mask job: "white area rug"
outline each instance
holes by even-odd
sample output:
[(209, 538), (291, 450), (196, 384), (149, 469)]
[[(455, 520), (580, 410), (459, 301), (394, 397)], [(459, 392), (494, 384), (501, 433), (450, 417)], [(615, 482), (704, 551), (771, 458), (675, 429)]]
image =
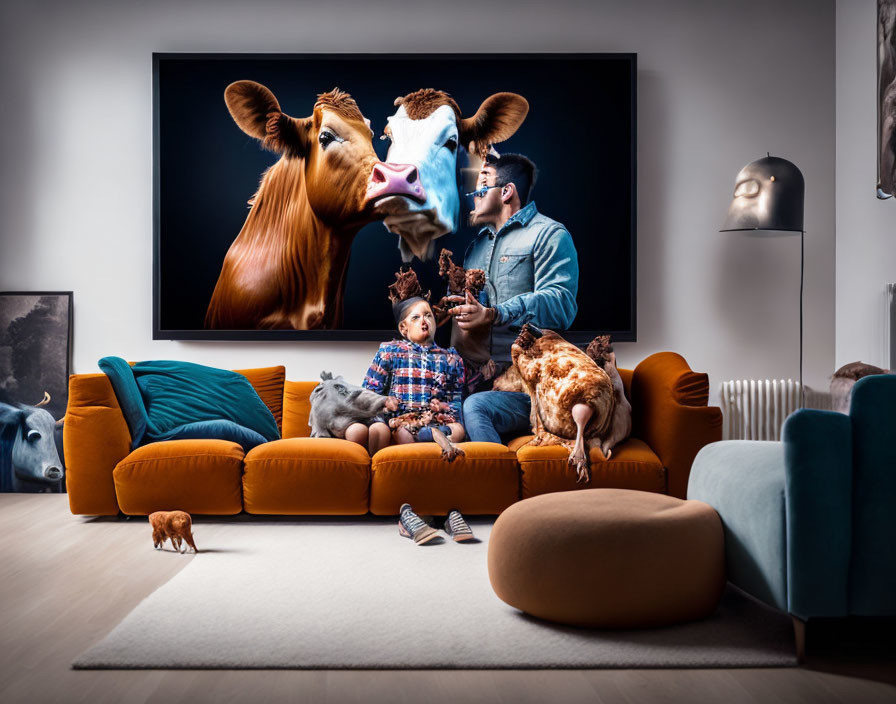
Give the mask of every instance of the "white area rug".
[[(72, 666), (85, 669), (126, 668), (363, 668), (684, 668), (782, 666), (796, 665), (790, 619), (731, 589), (714, 616), (704, 621), (661, 629), (633, 631), (593, 631), (549, 624), (524, 615), (495, 597), (488, 579), (486, 557), (491, 522), (471, 521), (480, 543), (417, 546), (398, 535), (396, 523), (383, 520), (238, 523), (215, 535), (227, 544), (203, 544), (201, 522), (194, 527), (200, 552), (185, 569), (139, 604), (107, 637), (81, 655)], [(154, 553), (147, 558), (187, 559), (177, 555)]]

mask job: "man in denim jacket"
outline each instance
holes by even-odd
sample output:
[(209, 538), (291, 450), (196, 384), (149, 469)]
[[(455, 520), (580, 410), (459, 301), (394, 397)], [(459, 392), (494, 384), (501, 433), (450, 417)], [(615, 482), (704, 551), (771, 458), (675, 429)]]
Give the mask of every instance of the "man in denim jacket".
[[(577, 313), (578, 257), (572, 238), (563, 225), (539, 213), (529, 195), (535, 180), (535, 166), (527, 157), (517, 154), (489, 155), (479, 175), (471, 219), (471, 224), (484, 226), (465, 252), (464, 267), (483, 269), (487, 279), (482, 301), (469, 301), (451, 309), (459, 327), (464, 330), (492, 326), (491, 355), (500, 368), (506, 369), (511, 363), (510, 347), (516, 336), (509, 328), (520, 328), (525, 322), (559, 331), (570, 327)], [(502, 434), (526, 430), (529, 426), (530, 402), (526, 393), (483, 391), (469, 396), (463, 404), (464, 423), (470, 440), (500, 443)]]

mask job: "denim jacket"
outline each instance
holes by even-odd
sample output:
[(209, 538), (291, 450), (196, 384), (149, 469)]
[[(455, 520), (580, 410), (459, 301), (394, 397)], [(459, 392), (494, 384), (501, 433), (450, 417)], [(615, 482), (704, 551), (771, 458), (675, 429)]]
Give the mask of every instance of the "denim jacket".
[(463, 267), (483, 269), (488, 280), (480, 299), (483, 304), (496, 307), (497, 315), (492, 330), (492, 357), (499, 362), (510, 362), (510, 347), (516, 336), (507, 329), (511, 326), (518, 327), (527, 322), (561, 332), (570, 327), (577, 313), (578, 259), (572, 237), (563, 225), (539, 213), (533, 201), (511, 216), (497, 234), (489, 227), (483, 228), (467, 248)]

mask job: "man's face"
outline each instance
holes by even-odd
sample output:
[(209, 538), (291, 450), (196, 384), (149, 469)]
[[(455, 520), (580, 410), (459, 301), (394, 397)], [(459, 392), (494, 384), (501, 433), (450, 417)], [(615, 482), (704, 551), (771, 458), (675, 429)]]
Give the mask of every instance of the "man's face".
[(436, 327), (433, 313), (428, 301), (418, 301), (409, 308), (404, 318), (399, 324), (399, 332), (407, 339), (418, 344), (427, 344), (433, 341)]
[[(491, 188), (482, 196), (474, 197), (474, 206), (469, 216), (470, 224), (482, 226), (496, 223), (501, 212), (503, 204), (502, 196), (503, 188)], [(496, 186), (497, 174), (494, 166), (487, 163), (480, 170), (477, 180), (477, 189), (487, 186)]]

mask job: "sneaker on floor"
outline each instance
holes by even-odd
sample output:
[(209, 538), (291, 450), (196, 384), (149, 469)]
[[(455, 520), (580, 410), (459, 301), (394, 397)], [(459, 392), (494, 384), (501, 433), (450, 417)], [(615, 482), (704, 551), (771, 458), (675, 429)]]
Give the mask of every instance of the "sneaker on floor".
[(473, 539), (474, 537), (472, 530), (459, 511), (453, 509), (447, 516), (443, 529), (447, 535), (457, 542), (461, 542)]
[(438, 537), (438, 531), (424, 522), (412, 509), (410, 505), (406, 503), (401, 506), (399, 514), (399, 532), (403, 537), (412, 538), (417, 545), (426, 543)]

